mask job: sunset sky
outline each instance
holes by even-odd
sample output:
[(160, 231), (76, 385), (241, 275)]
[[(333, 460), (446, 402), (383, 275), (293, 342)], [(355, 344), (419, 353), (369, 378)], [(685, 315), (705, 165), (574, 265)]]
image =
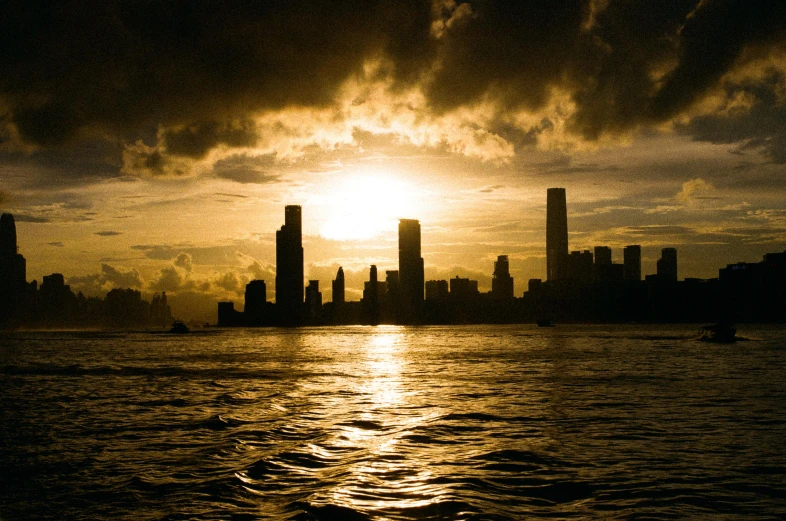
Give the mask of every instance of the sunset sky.
[(113, 287), (134, 287), (147, 296), (166, 290), (177, 316), (215, 321), (215, 301), (233, 299), (240, 310), (245, 283), (257, 277), (267, 280), (269, 298), (274, 299), (275, 231), (283, 224), (285, 204), (302, 204), (306, 278), (320, 280), (324, 301), (330, 301), (330, 279), (344, 266), (348, 300), (358, 300), (370, 264), (397, 270), (397, 218), (420, 219), (427, 279), (470, 276), (488, 291), (496, 255), (509, 254), (516, 296), (523, 294), (528, 278), (545, 278), (545, 208), (547, 187), (567, 188), (570, 250), (609, 245), (617, 263), (626, 244), (643, 245), (643, 273), (653, 273), (661, 247), (677, 247), (680, 277), (710, 278), (729, 262), (759, 261), (764, 253), (786, 250), (786, 3), (782, 0), (524, 0), (515, 2), (430, 0), (223, 2), (155, 0), (130, 2), (6, 2), (0, 9), (0, 211), (14, 214), (29, 281), (54, 272), (63, 273), (73, 290), (100, 296)]

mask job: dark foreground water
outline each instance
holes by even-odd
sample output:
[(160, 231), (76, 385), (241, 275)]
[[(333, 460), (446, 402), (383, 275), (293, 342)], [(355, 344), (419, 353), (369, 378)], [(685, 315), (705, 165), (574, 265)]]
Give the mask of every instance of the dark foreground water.
[(544, 329), (528, 326), (475, 326), (443, 328), (366, 327), (206, 331), (183, 336), (147, 333), (43, 332), (3, 333), (0, 340), (0, 519), (461, 519), (492, 520), (537, 518), (672, 519), (780, 519), (786, 517), (786, 335), (781, 328), (742, 327), (740, 333), (754, 339), (732, 345), (707, 345), (692, 340), (694, 328), (685, 326), (563, 327)]

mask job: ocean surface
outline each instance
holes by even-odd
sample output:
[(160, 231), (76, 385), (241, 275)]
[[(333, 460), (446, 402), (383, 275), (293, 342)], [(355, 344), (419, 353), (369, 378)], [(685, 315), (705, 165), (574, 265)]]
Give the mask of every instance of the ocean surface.
[(356, 327), (206, 330), (180, 336), (150, 332), (0, 332), (0, 519), (194, 519), (389, 520), (434, 519), (511, 520), (538, 518), (615, 519), (786, 519), (786, 332), (782, 326), (740, 326), (739, 334), (750, 339), (727, 346), (696, 342), (694, 326), (559, 326), (552, 329), (520, 325), (448, 327)]

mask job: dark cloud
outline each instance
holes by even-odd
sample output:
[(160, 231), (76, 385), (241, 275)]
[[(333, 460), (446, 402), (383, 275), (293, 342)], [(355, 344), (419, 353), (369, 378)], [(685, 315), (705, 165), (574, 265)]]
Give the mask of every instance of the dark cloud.
[(744, 50), (765, 43), (771, 44), (779, 40), (783, 44), (786, 30), (786, 2), (779, 0), (715, 0), (701, 2), (686, 20), (680, 31), (678, 48), (679, 62), (676, 68), (668, 74), (653, 101), (654, 115), (659, 119), (666, 119), (676, 114), (696, 100), (711, 87), (715, 86), (720, 79), (734, 64)]
[(9, 106), (6, 119), (13, 122), (23, 140), (40, 145), (59, 145), (94, 127), (136, 139), (140, 126), (196, 125), (195, 130), (170, 134), (170, 146), (187, 155), (199, 154), (211, 142), (246, 142), (246, 133), (227, 131), (226, 124), (254, 111), (292, 106), (317, 106), (331, 103), (336, 89), (370, 57), (387, 57), (391, 64), (386, 71), (400, 81), (413, 78), (430, 55), (431, 5), (425, 1), (378, 0), (364, 3), (306, 0), (282, 2), (183, 2), (171, 0), (124, 3), (89, 1), (43, 6), (35, 2), (4, 2), (0, 18), (0, 93)]
[(438, 69), (427, 91), (432, 104), (439, 112), (483, 100), (484, 96), (491, 95), (509, 107), (540, 108), (548, 100), (550, 86), (559, 83), (575, 50), (585, 15), (585, 3), (574, 0), (556, 0), (548, 2), (527, 0), (509, 2), (477, 1), (469, 2), (449, 14), (437, 59)]
[(681, 132), (691, 136), (696, 140), (717, 143), (740, 143), (739, 154), (749, 150), (763, 149), (768, 158), (775, 163), (786, 163), (786, 100), (782, 94), (786, 81), (786, 71), (770, 70), (763, 80), (758, 82), (747, 81), (727, 84), (725, 88), (726, 97), (730, 100), (742, 98), (748, 100), (749, 106), (735, 108), (731, 107), (719, 114), (710, 114), (697, 117), (678, 127)]
[(215, 265), (234, 266), (238, 265), (237, 256), (237, 248), (232, 246), (220, 246), (200, 247), (157, 245), (132, 245), (131, 249), (142, 252), (146, 258), (157, 260), (172, 260), (178, 268), (184, 268), (193, 264), (198, 265)]
[(213, 170), (216, 176), (222, 178), (241, 183), (255, 183), (260, 184), (274, 181), (279, 177), (269, 172), (275, 160), (275, 154), (267, 154), (260, 156), (234, 155), (218, 161), (214, 165)]
[(100, 273), (96, 273), (80, 276), (69, 277), (68, 282), (76, 291), (80, 291), (90, 295), (104, 295), (108, 289), (115, 288), (141, 288), (143, 285), (139, 272), (135, 269), (129, 270), (124, 270), (116, 268), (106, 263), (102, 263)]
[(117, 288), (137, 288), (142, 286), (140, 275), (137, 270), (133, 270), (124, 271), (113, 267), (107, 264), (102, 264), (101, 267), (100, 282), (103, 284), (108, 284)]
[[(536, 111), (547, 106), (555, 92), (568, 96), (575, 107), (566, 127), (590, 141), (679, 117), (719, 86), (728, 72), (785, 45), (786, 3), (781, 0), (612, 0), (492, 1), (369, 0), (365, 3), (322, 0), (294, 0), (282, 2), (144, 0), (130, 3), (90, 0), (43, 6), (36, 2), (5, 2), (0, 9), (0, 126), (3, 142), (39, 147), (32, 157), (58, 168), (105, 175), (125, 165), (126, 170), (168, 175), (189, 173), (188, 165), (178, 161), (204, 158), (213, 147), (251, 147), (264, 138), (252, 121), (253, 115), (286, 107), (331, 107), (344, 81), (369, 74), (364, 67), (371, 59), (380, 62), (376, 74), (392, 81), (393, 88), (421, 87), (433, 112), (440, 113), (491, 100), (499, 112), (484, 128), (512, 143), (517, 151), (532, 146), (541, 134), (555, 129), (550, 118), (533, 125), (508, 119), (512, 109)], [(228, 163), (216, 169), (216, 175), (244, 183), (268, 182), (272, 178), (263, 168), (246, 172)], [(782, 137), (747, 135), (742, 138), (781, 162)], [(360, 146), (383, 147), (396, 140), (357, 131), (354, 139)], [(62, 151), (75, 139), (96, 149), (72, 156)], [(133, 144), (135, 155), (120, 161), (124, 144)], [(713, 123), (730, 125), (729, 140), (739, 120), (732, 118)], [(60, 155), (77, 163), (62, 166)]]
[(243, 121), (230, 124), (221, 124), (213, 122), (191, 125), (179, 128), (165, 130), (162, 137), (168, 153), (195, 158), (203, 158), (214, 146), (225, 145), (229, 147), (250, 147), (256, 143), (257, 135), (253, 123), (249, 121)]
[(96, 235), (102, 236), (106, 237), (111, 236), (116, 236), (121, 234), (121, 232), (113, 231), (101, 231), (93, 233)]
[(45, 217), (35, 216), (27, 214), (14, 214), (14, 218), (16, 222), (44, 223), (48, 223), (51, 222), (51, 219)]

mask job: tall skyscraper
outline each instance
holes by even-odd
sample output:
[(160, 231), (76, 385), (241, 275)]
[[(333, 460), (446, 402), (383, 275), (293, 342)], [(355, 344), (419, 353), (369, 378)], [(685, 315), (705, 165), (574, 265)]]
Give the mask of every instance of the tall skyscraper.
[(332, 302), (337, 304), (345, 302), (345, 279), (343, 269), (343, 267), (339, 267), (336, 275), (336, 279), (332, 281)]
[(18, 324), (21, 319), (22, 308), (26, 287), (26, 259), (18, 253), (16, 228), (14, 219), (11, 214), (1, 214), (0, 219), (0, 328), (13, 327)]
[(3, 213), (0, 217), (0, 256), (16, 255), (18, 253), (17, 248), (17, 236), (16, 232), (15, 221), (12, 214)]
[(301, 207), (297, 205), (287, 205), (285, 209), (285, 224), (276, 233), (276, 306), (282, 321), (297, 322), (302, 316), (304, 297), (304, 262), (302, 242), (302, 226)]
[(399, 320), (406, 322), (411, 322), (416, 319), (419, 310), (424, 298), (424, 264), (421, 255), (421, 228), (418, 220), (410, 219), (400, 219), (398, 236), (399, 240)]
[(568, 234), (566, 200), (566, 193), (564, 188), (548, 188), (547, 193), (547, 219), (546, 228), (547, 268), (547, 280), (555, 280), (567, 278), (566, 268), (568, 253)]
[(641, 281), (641, 245), (630, 245), (625, 247), (623, 252), (624, 260), (623, 259), (624, 267), (624, 281), (634, 281), (636, 282)]
[(657, 262), (657, 275), (660, 280), (675, 282), (678, 280), (677, 262), (677, 250), (674, 248), (663, 248), (661, 252), (661, 257)]
[(378, 270), (376, 265), (370, 265), (369, 280), (364, 285), (363, 300), (373, 304), (378, 304), (379, 298)]
[(11, 214), (3, 214), (0, 217), (0, 294), (10, 295), (12, 297), (20, 297), (26, 285), (26, 261), (24, 257), (18, 253), (16, 228), (14, 219)]
[(509, 272), (509, 261), (507, 255), (499, 255), (494, 265), (494, 269), (492, 281), (492, 294), (495, 299), (504, 300), (514, 298), (514, 281)]

